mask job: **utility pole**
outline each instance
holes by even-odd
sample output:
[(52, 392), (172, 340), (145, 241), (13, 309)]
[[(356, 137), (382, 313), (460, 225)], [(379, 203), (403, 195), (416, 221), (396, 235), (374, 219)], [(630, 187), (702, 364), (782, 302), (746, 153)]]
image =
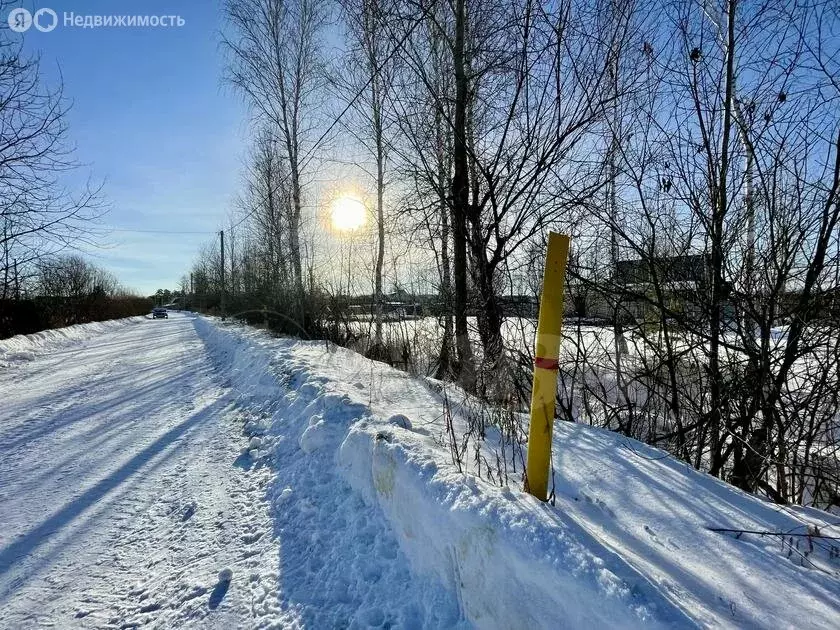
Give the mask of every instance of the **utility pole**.
[(220, 230), (221, 265), (221, 288), (220, 305), (222, 320), (225, 321), (225, 259), (224, 236), (224, 230)]
[(231, 249), (230, 259), (231, 267), (230, 282), (231, 280), (231, 295), (235, 298), (237, 284), (236, 269), (235, 246), (235, 227), (231, 226), (229, 233), (229, 245)]
[(18, 270), (17, 259), (14, 259), (13, 263), (14, 267), (14, 271), (15, 293), (15, 300), (20, 300), (20, 292), (19, 281)]
[(194, 309), (193, 308), (194, 296), (194, 275), (192, 271), (190, 274), (190, 279), (189, 300), (190, 310)]

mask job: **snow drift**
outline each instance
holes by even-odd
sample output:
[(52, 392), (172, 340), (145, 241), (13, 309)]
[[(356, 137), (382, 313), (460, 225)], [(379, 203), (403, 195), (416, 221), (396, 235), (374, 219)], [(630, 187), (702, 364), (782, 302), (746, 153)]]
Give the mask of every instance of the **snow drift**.
[(0, 367), (5, 367), (14, 362), (31, 360), (40, 352), (45, 350), (52, 351), (119, 328), (126, 325), (135, 324), (146, 319), (145, 315), (132, 317), (79, 324), (62, 328), (46, 330), (27, 335), (17, 335), (0, 341)]
[[(456, 599), (460, 619), (480, 628), (617, 627), (835, 627), (840, 615), (837, 549), (801, 536), (817, 527), (823, 532), (839, 531), (826, 513), (772, 507), (640, 443), (584, 425), (558, 424), (554, 447), (557, 505), (543, 504), (513, 487), (500, 487), (454, 467), (442, 439), (440, 388), (333, 345), (274, 338), (260, 331), (198, 318), (195, 326), (239, 397), (239, 404), (261, 416), (250, 427), (264, 449), (273, 450), (275, 466), (287, 472), (291, 458), (310, 471), (333, 471), (365, 504), (382, 514), (415, 573), (446, 608), (448, 597), (435, 590), (437, 584)], [(277, 506), (288, 506), (301, 497), (280, 478), (272, 491)], [(714, 528), (767, 533), (760, 535), (710, 531)], [(312, 511), (319, 495), (311, 493), (304, 508)], [(456, 621), (445, 615), (438, 618), (440, 628)]]

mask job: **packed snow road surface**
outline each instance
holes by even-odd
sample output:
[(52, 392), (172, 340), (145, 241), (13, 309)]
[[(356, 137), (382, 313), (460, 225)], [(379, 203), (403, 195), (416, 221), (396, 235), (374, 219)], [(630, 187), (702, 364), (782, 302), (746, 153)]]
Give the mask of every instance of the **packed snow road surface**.
[[(456, 602), (439, 588), (407, 591), (412, 581), (406, 561), (381, 518), (371, 513), (344, 486), (332, 484), (333, 493), (297, 493), (308, 522), (294, 523), (285, 534), (268, 497), (275, 482), (267, 451), (243, 431), (250, 417), (236, 404), (237, 393), (225, 383), (224, 371), (213, 363), (191, 317), (172, 313), (168, 320), (135, 319), (116, 325), (83, 327), (0, 343), (0, 627), (16, 629), (47, 626), (63, 628), (202, 627), (232, 628), (371, 627), (388, 622), (403, 627), (453, 626), (459, 623)], [(303, 467), (297, 476), (317, 475), (317, 483), (330, 483), (329, 473)], [(233, 574), (229, 583), (219, 577), (228, 568)], [(345, 529), (357, 539), (345, 541)]]
[[(0, 387), (4, 401), (0, 411), (0, 627), (132, 627), (155, 621), (158, 626), (174, 626), (191, 621), (222, 627), (258, 625), (278, 611), (277, 550), (262, 487), (266, 482), (265, 472), (234, 466), (243, 438), (228, 392), (220, 385), (189, 317), (175, 317), (165, 321), (136, 320), (84, 341), (54, 340), (55, 352), (43, 343), (40, 356), (30, 354), (0, 370)], [(219, 571), (231, 567), (234, 576), (230, 586), (217, 580)]]

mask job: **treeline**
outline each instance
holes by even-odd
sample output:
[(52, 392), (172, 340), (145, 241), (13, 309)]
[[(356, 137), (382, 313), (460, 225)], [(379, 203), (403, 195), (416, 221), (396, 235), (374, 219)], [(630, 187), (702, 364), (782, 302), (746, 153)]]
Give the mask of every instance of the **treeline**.
[[(340, 319), (332, 297), (373, 292), (375, 305), (367, 353), (379, 355), (386, 286), (413, 284), (445, 304), (431, 372), (517, 410), (527, 402), (533, 328), (505, 321), (502, 295), (538, 294), (548, 230), (572, 236), (566, 301), (578, 315), (608, 321), (607, 327), (568, 326), (564, 336), (558, 398), (560, 418), (597, 424), (663, 447), (696, 467), (777, 501), (829, 505), (840, 498), (840, 338), (836, 316), (840, 275), (840, 43), (833, 32), (840, 19), (837, 2), (569, 0), (550, 4), (533, 0), (340, 0), (228, 0), (225, 47), (229, 54), (228, 77), (251, 108), (255, 133), (241, 198), (227, 228), (224, 257), (215, 242), (202, 252), (192, 272), (194, 294), (225, 296), (232, 309), (275, 312), (285, 328), (315, 336), (321, 323)], [(356, 181), (371, 221), (350, 237), (322, 219), (330, 196), (318, 178)], [(338, 32), (344, 47), (331, 56)]]
[(34, 267), (34, 277), (28, 280), (26, 294), (0, 299), (0, 339), (20, 334), (29, 334), (43, 330), (90, 322), (146, 314), (152, 308), (153, 300), (135, 295), (121, 287), (113, 274), (94, 265), (75, 254), (39, 260)]
[[(111, 278), (76, 257), (59, 257), (61, 253), (96, 240), (95, 220), (103, 213), (98, 188), (86, 185), (79, 189), (69, 189), (66, 183), (77, 168), (66, 122), (69, 104), (64, 97), (62, 84), (51, 87), (42, 82), (39, 56), (23, 52), (22, 36), (5, 27), (0, 32), (0, 337), (136, 312), (139, 308), (132, 296), (122, 295)], [(15, 3), (0, 0), (0, 14), (7, 15)], [(69, 287), (63, 283), (68, 280), (81, 282), (84, 276), (86, 285)], [(72, 274), (68, 270), (72, 266), (79, 267)]]

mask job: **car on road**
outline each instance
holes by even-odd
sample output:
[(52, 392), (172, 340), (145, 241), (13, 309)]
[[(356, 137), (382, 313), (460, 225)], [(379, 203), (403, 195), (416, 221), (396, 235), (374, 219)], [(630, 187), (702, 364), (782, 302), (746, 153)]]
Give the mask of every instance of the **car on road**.
[(163, 318), (168, 318), (168, 313), (166, 308), (160, 307), (155, 307), (152, 311), (152, 319)]

